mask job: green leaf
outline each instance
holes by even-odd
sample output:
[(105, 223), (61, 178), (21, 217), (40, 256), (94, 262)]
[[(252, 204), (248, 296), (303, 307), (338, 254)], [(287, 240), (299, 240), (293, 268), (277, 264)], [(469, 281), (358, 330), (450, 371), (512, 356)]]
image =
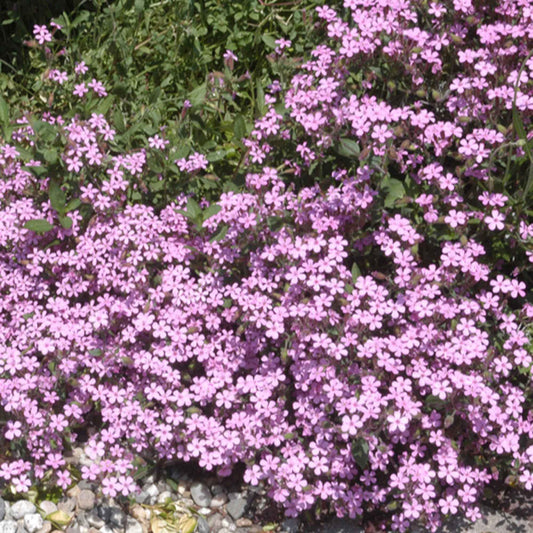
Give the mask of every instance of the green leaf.
[(267, 225), (271, 231), (275, 232), (277, 231), (283, 226), (284, 222), (284, 217), (272, 216), (267, 218)]
[(112, 117), (113, 121), (113, 124), (116, 129), (118, 133), (122, 133), (125, 131), (126, 127), (125, 125), (124, 116), (121, 110), (117, 107), (114, 109)]
[(198, 106), (205, 101), (206, 93), (206, 82), (197, 87), (192, 91), (188, 94), (188, 99), (193, 106)]
[(357, 264), (354, 262), (351, 269), (352, 279), (352, 280), (354, 283), (361, 274), (361, 272)]
[(52, 149), (47, 149), (42, 152), (44, 158), (46, 162), (52, 165), (56, 163), (58, 159), (58, 155), (56, 150)]
[(204, 222), (208, 219), (216, 214), (222, 210), (221, 206), (217, 204), (212, 204), (214, 205), (211, 205), (203, 211), (203, 220)]
[(264, 90), (260, 84), (257, 85), (256, 94), (256, 103), (257, 111), (259, 112), (260, 116), (264, 115), (266, 111), (265, 100)]
[(6, 127), (9, 123), (9, 109), (7, 103), (1, 95), (0, 96), (0, 123)]
[(26, 229), (39, 233), (44, 233), (49, 231), (54, 228), (51, 223), (44, 219), (33, 219), (26, 222), (23, 227)]
[(227, 225), (222, 225), (221, 227), (213, 237), (211, 237), (210, 241), (211, 243), (222, 240), (226, 235), (229, 229)]
[(63, 214), (65, 210), (66, 197), (65, 194), (56, 181), (52, 180), (50, 182), (48, 191), (50, 202), (52, 206), (59, 214)]
[(73, 220), (70, 217), (66, 216), (60, 216), (59, 219), (60, 223), (63, 228), (68, 230), (69, 229), (71, 228), (73, 224)]
[(65, 213), (67, 213), (76, 210), (81, 204), (81, 200), (78, 198), (74, 198), (69, 201), (65, 208)]
[(351, 450), (352, 456), (357, 464), (362, 470), (366, 469), (369, 463), (369, 445), (367, 441), (363, 438), (359, 438), (352, 442)]
[(426, 397), (425, 402), (425, 406), (431, 409), (436, 409), (434, 410), (441, 409), (444, 405), (445, 407), (446, 402), (438, 397), (433, 395), (430, 395)]
[(396, 201), (405, 196), (406, 192), (403, 183), (399, 180), (392, 178), (385, 184), (384, 188), (387, 192), (384, 203), (385, 207), (389, 208), (393, 207)]
[(202, 211), (198, 203), (192, 198), (190, 198), (187, 203), (187, 208), (186, 212), (188, 217), (189, 218), (194, 221), (195, 221), (202, 216)]
[(51, 521), (54, 525), (62, 527), (66, 526), (72, 521), (72, 516), (62, 510), (57, 510), (45, 516), (45, 520)]
[(241, 139), (245, 137), (247, 133), (246, 124), (243, 116), (239, 114), (235, 118), (233, 125), (233, 132), (236, 139), (240, 141)]
[(358, 158), (360, 154), (360, 148), (359, 144), (355, 141), (351, 139), (347, 138), (341, 138), (338, 143), (334, 144), (334, 150), (340, 155), (345, 157), (354, 158)]
[(206, 157), (209, 162), (216, 162), (222, 160), (223, 160), (227, 153), (227, 151), (223, 149), (219, 150), (217, 150), (210, 152), (206, 154)]
[(275, 42), (275, 38), (271, 35), (262, 35), (261, 39), (266, 45), (272, 49), (275, 49), (277, 46)]

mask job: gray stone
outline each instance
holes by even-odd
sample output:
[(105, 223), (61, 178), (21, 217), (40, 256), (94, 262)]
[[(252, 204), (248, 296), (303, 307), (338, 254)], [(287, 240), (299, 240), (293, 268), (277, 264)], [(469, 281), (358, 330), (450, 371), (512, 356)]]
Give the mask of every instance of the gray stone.
[(94, 510), (92, 510), (92, 511), (86, 514), (86, 518), (89, 525), (97, 529), (98, 529), (102, 528), (105, 524), (105, 520), (100, 517), (98, 513)]
[(87, 517), (87, 513), (83, 511), (79, 511), (76, 515), (76, 521), (78, 525), (89, 528), (91, 526), (88, 521)]
[(72, 513), (74, 510), (76, 506), (76, 500), (73, 496), (69, 498), (61, 501), (56, 505), (58, 509), (67, 513)]
[(97, 507), (98, 511), (98, 515), (111, 527), (124, 528), (126, 521), (126, 514), (119, 507), (103, 505), (100, 505)]
[(240, 492), (229, 492), (228, 495), (228, 497), (230, 501), (233, 500), (240, 498), (242, 498), (243, 494)]
[(212, 499), (211, 493), (209, 489), (206, 485), (202, 483), (197, 482), (192, 484), (190, 490), (192, 498), (195, 504), (201, 507), (209, 507)]
[(224, 519), (220, 514), (216, 513), (213, 514), (206, 518), (206, 520), (211, 532), (217, 532), (225, 526), (221, 523)]
[(364, 533), (364, 529), (361, 528), (359, 522), (355, 520), (347, 518), (334, 518), (328, 521), (319, 528), (320, 529), (312, 530), (316, 533)]
[(230, 516), (235, 520), (239, 519), (244, 513), (247, 503), (246, 499), (242, 498), (237, 498), (232, 500), (226, 505), (226, 509)]
[(11, 505), (10, 512), (11, 516), (14, 520), (18, 520), (22, 518), (26, 515), (35, 513), (37, 509), (34, 504), (29, 501), (25, 500), (20, 500)]
[(16, 521), (10, 520), (4, 520), (0, 522), (0, 533), (16, 533), (17, 529), (18, 526)]
[(44, 526), (44, 521), (42, 517), (37, 512), (32, 514), (28, 514), (24, 515), (24, 526), (26, 530), (30, 533), (35, 533)]
[(89, 490), (83, 489), (78, 493), (77, 498), (77, 504), (79, 509), (85, 510), (89, 510), (93, 509), (95, 505), (96, 497), (93, 492)]
[(221, 507), (227, 503), (228, 499), (225, 493), (219, 493), (212, 498), (210, 506), (212, 508), (217, 508)]
[(87, 490), (94, 491), (97, 487), (97, 485), (87, 480), (82, 480), (78, 482), (78, 487), (82, 490)]
[(5, 501), (1, 498), (0, 499), (0, 520), (1, 522), (4, 518), (6, 513), (6, 505)]
[[(529, 533), (533, 531), (533, 518), (524, 518), (500, 511), (481, 506), (481, 510), (483, 517), (474, 523), (470, 522), (463, 517), (458, 515), (454, 515), (444, 520), (443, 525), (437, 529), (437, 533), (517, 533)], [(413, 529), (413, 533), (420, 533), (422, 530), (425, 533), (426, 529), (418, 527)]]
[(299, 520), (298, 520), (294, 518), (290, 518), (284, 520), (281, 525), (280, 533), (298, 533), (299, 525)]
[(145, 503), (149, 498), (150, 497), (148, 493), (144, 490), (141, 490), (141, 491), (134, 494), (134, 499), (136, 503), (141, 504)]
[(99, 531), (101, 532), (99, 533), (117, 533), (113, 528), (108, 525), (105, 525), (101, 527)]
[(173, 500), (172, 496), (172, 494), (170, 491), (166, 490), (163, 490), (157, 497), (157, 503), (164, 504), (169, 499)]
[(198, 509), (197, 512), (198, 513), (203, 516), (207, 516), (211, 514), (213, 512), (210, 508), (204, 507), (202, 507)]
[(159, 491), (158, 487), (154, 484), (153, 483), (149, 485), (144, 487), (143, 489), (147, 494), (148, 496), (147, 501), (150, 505), (154, 505), (156, 503), (158, 495), (159, 495)]
[(143, 533), (143, 529), (141, 523), (132, 517), (128, 516), (126, 520), (125, 533)]
[(225, 494), (226, 492), (224, 486), (223, 486), (219, 484), (216, 484), (211, 486), (211, 492), (213, 495), (214, 496), (224, 493)]
[(52, 530), (52, 526), (51, 522), (47, 521), (44, 521), (42, 528), (36, 533), (50, 533)]
[(56, 511), (57, 511), (57, 505), (54, 503), (50, 501), (46, 500), (43, 500), (39, 505), (40, 508), (45, 517), (50, 514)]
[(197, 520), (197, 524), (196, 528), (195, 533), (210, 533), (210, 527), (209, 526), (207, 521), (201, 516), (199, 516)]

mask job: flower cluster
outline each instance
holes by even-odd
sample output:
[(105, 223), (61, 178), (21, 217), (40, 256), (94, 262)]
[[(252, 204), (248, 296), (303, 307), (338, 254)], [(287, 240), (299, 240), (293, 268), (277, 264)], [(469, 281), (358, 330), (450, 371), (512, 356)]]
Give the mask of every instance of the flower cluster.
[[(528, 490), (533, 486), (533, 416), (531, 412), (531, 353), (533, 305), (526, 300), (533, 225), (506, 190), (493, 184), (504, 171), (494, 152), (518, 158), (524, 155), (513, 128), (498, 127), (500, 116), (515, 109), (529, 123), (533, 98), (526, 41), (533, 35), (533, 12), (525, 2), (506, 0), (498, 9), (465, 1), (434, 3), (345, 0), (346, 21), (329, 5), (317, 9), (325, 37), (285, 88), (276, 85), (269, 96), (272, 103), (283, 97), (286, 110), (274, 106), (256, 123), (247, 145), (249, 170), (243, 190), (227, 192), (205, 210), (185, 195), (159, 211), (131, 201), (131, 189), (143, 186), (148, 149), (166, 153), (167, 140), (153, 135), (146, 150), (117, 154), (110, 149), (115, 133), (109, 121), (97, 112), (67, 120), (49, 113), (39, 121), (21, 119), (11, 141), (0, 146), (0, 406), (5, 442), (0, 478), (21, 492), (48, 478), (66, 489), (77, 473), (65, 460), (76, 444), (83, 443), (93, 463), (78, 472), (85, 480), (101, 480), (104, 493), (111, 496), (135, 492), (134, 475), (139, 458), (192, 461), (223, 476), (244, 463), (246, 482), (263, 485), (291, 517), (313, 508), (332, 510), (339, 516), (376, 516), (400, 532), (421, 520), (434, 532), (444, 516), (462, 511), (473, 521), (481, 515), (478, 502), (487, 484), (510, 474)], [(377, 64), (406, 85), (407, 99), (379, 99)], [(204, 156), (195, 154), (175, 162), (183, 172), (200, 172), (207, 164)], [(49, 131), (58, 158), (42, 148)], [(328, 171), (323, 181), (305, 184), (305, 178)], [(431, 22), (419, 28), (419, 10)], [(280, 56), (291, 44), (277, 41)], [(500, 243), (507, 243), (513, 254), (506, 257)]]

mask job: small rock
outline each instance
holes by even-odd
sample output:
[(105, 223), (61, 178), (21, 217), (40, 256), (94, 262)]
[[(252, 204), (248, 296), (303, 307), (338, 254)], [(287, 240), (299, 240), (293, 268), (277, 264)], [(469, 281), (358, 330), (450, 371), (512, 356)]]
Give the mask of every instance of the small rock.
[(140, 520), (144, 520), (146, 517), (145, 509), (140, 505), (133, 505), (130, 509), (130, 513), (133, 518)]
[(222, 523), (223, 519), (223, 518), (220, 514), (216, 513), (215, 513), (207, 517), (207, 523), (209, 527), (211, 532), (217, 532), (224, 527)]
[(57, 505), (54, 503), (50, 501), (46, 500), (43, 500), (39, 505), (40, 508), (45, 517), (50, 514), (56, 511), (57, 511)]
[(0, 520), (1, 522), (4, 518), (6, 513), (6, 505), (5, 501), (1, 498), (0, 499)]
[(208, 523), (203, 517), (199, 516), (197, 522), (195, 533), (210, 533), (210, 527), (209, 527)]
[(239, 527), (245, 527), (252, 526), (253, 524), (253, 523), (250, 519), (246, 518), (238, 518), (240, 519), (236, 520), (235, 525)]
[(250, 525), (246, 530), (247, 533), (263, 533), (264, 530), (263, 527), (262, 527), (258, 525)]
[(51, 522), (47, 521), (44, 521), (43, 525), (41, 528), (37, 533), (50, 533), (52, 529), (52, 525)]
[(238, 492), (229, 492), (228, 495), (228, 497), (230, 501), (235, 499), (240, 498), (242, 497), (242, 493)]
[(234, 523), (230, 520), (224, 519), (222, 522), (222, 527), (223, 525), (222, 531), (226, 530), (227, 531), (234, 532), (238, 529), (237, 528)]
[(138, 521), (131, 517), (127, 517), (126, 522), (125, 529), (125, 533), (143, 533), (143, 529), (142, 525)]
[(220, 493), (218, 494), (212, 498), (210, 506), (212, 508), (217, 508), (221, 507), (227, 503), (228, 499), (225, 493)]
[(79, 490), (89, 490), (94, 491), (97, 487), (98, 486), (94, 483), (89, 482), (91, 481), (85, 480), (81, 480), (78, 484), (77, 486), (81, 489)]
[(0, 524), (0, 533), (16, 533), (17, 529), (17, 522), (12, 520), (3, 520)]
[(208, 487), (205, 484), (198, 482), (192, 484), (191, 489), (190, 487), (191, 496), (195, 504), (201, 507), (209, 507), (212, 499), (212, 497)]
[(77, 504), (79, 509), (86, 510), (90, 510), (94, 508), (96, 498), (94, 493), (92, 491), (84, 489), (79, 491), (77, 495)]
[(148, 496), (147, 500), (150, 505), (154, 505), (156, 503), (158, 495), (159, 495), (159, 490), (156, 485), (152, 483), (152, 484), (149, 485), (144, 487), (143, 490), (144, 491), (148, 494)]
[(207, 516), (211, 514), (212, 512), (213, 511), (209, 508), (205, 507), (202, 507), (197, 510), (197, 512), (200, 514), (204, 516)]
[(81, 490), (78, 485), (74, 485), (74, 486), (68, 489), (66, 493), (67, 495), (68, 496), (72, 498), (76, 498), (80, 492)]
[(195, 504), (195, 503), (192, 499), (185, 497), (179, 500), (180, 505), (183, 506), (187, 507), (194, 506)]
[(217, 533), (233, 533), (237, 530), (236, 529), (234, 525), (232, 529), (228, 528), (223, 528)]
[(105, 525), (105, 522), (94, 509), (92, 511), (86, 514), (86, 518), (89, 525), (97, 529), (99, 529)]
[(58, 510), (64, 511), (64, 512), (68, 513), (72, 513), (74, 510), (76, 506), (76, 502), (75, 498), (69, 498), (59, 502), (57, 505)]
[(157, 503), (162, 504), (166, 503), (167, 500), (172, 499), (172, 494), (170, 491), (166, 490), (164, 491), (162, 491), (157, 497)]
[(65, 529), (65, 533), (81, 533), (81, 527), (75, 524), (70, 526), (69, 526)]
[(107, 521), (112, 528), (114, 526), (120, 528), (124, 528), (126, 521), (126, 515), (122, 509), (115, 507), (109, 507), (109, 512)]
[(21, 500), (16, 502), (11, 506), (10, 511), (11, 516), (14, 520), (18, 520), (22, 518), (28, 514), (32, 514), (36, 512), (36, 508), (34, 504), (26, 500)]
[(188, 483), (182, 480), (181, 480), (176, 484), (178, 485), (177, 490), (178, 494), (189, 497), (190, 496), (189, 485)]
[(239, 519), (244, 513), (247, 503), (247, 501), (243, 498), (237, 498), (232, 500), (226, 505), (226, 509), (230, 516), (235, 520)]
[(281, 525), (280, 533), (297, 533), (298, 531), (299, 526), (299, 522), (297, 519), (293, 518), (289, 518), (284, 520)]
[(116, 533), (114, 529), (113, 528), (108, 526), (109, 525), (104, 525), (104, 526), (100, 528), (99, 532), (102, 533)]
[(219, 484), (216, 484), (211, 486), (211, 493), (215, 496), (226, 492), (224, 486)]
[(24, 515), (24, 525), (26, 530), (30, 533), (35, 533), (43, 527), (44, 523), (43, 518), (37, 512), (32, 514), (28, 514)]
[(83, 511), (79, 511), (76, 515), (76, 521), (78, 525), (89, 528), (91, 526), (90, 525), (87, 519), (87, 513)]
[(149, 499), (149, 495), (145, 490), (141, 490), (141, 491), (135, 493), (134, 495), (134, 499), (136, 503), (140, 504), (144, 503)]

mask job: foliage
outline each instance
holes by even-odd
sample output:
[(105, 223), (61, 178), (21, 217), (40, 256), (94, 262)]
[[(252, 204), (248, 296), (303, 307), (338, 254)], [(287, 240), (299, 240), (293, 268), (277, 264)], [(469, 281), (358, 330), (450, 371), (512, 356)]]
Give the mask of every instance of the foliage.
[[(79, 80), (69, 78), (60, 84), (46, 77), (51, 72), (73, 72), (76, 64), (83, 62), (89, 67), (91, 77), (100, 81), (108, 94), (96, 111), (110, 110), (117, 133), (115, 142), (124, 150), (146, 146), (148, 137), (163, 132), (174, 148), (171, 157), (178, 159), (197, 151), (205, 155), (210, 163), (206, 175), (190, 177), (183, 175), (164, 175), (167, 186), (166, 195), (153, 193), (142, 200), (161, 206), (183, 191), (215, 198), (226, 181), (244, 182), (242, 138), (250, 132), (254, 119), (264, 111), (264, 89), (275, 79), (286, 81), (287, 70), (298, 61), (297, 57), (284, 61), (274, 60), (278, 37), (293, 40), (292, 51), (298, 55), (311, 46), (308, 37), (312, 22), (309, 11), (322, 2), (315, 0), (263, 3), (258, 0), (233, 2), (180, 0), (146, 1), (120, 0), (108, 2), (93, 1), (92, 11), (79, 8), (69, 15), (65, 12), (55, 20), (62, 28), (49, 44), (49, 52), (28, 41), (30, 67), (14, 76), (3, 76), (3, 88), (12, 109), (35, 112), (39, 109), (51, 109), (65, 117), (72, 117), (79, 109), (71, 94)], [(149, 160), (153, 173), (160, 173), (164, 166), (161, 161)], [(88, 95), (84, 111), (94, 111), (96, 103)], [(237, 59), (227, 56), (228, 49)]]
[[(532, 338), (531, 274), (533, 233), (530, 178), (533, 61), (527, 44), (533, 28), (533, 12), (517, 0), (508, 0), (497, 6), (460, 0), (439, 4), (346, 0), (344, 8), (318, 7), (317, 45), (285, 82), (265, 87), (263, 111), (243, 140), (242, 187), (227, 186), (212, 202), (184, 186), (174, 200), (155, 194), (173, 187), (169, 175), (206, 176), (212, 169), (206, 150), (177, 152), (176, 139), (156, 124), (138, 136), (130, 120), (136, 104), (111, 105), (107, 87), (80, 63), (64, 74), (50, 64), (42, 81), (46, 103), (53, 93), (54, 112), (30, 105), (23, 114), (0, 102), (2, 124), (0, 218), (0, 388), (4, 441), (1, 477), (20, 493), (41, 482), (67, 487), (75, 479), (101, 480), (103, 493), (113, 496), (135, 492), (138, 461), (193, 461), (224, 476), (243, 463), (247, 483), (262, 484), (291, 517), (310, 510), (374, 519), (379, 527), (405, 531), (419, 520), (434, 532), (446, 515), (464, 512), (471, 521), (480, 517), (479, 501), (486, 486), (498, 480), (533, 489)], [(57, 61), (43, 48), (65, 29), (36, 27), (35, 54)], [(78, 470), (64, 460), (81, 441), (93, 463)], [(277, 54), (283, 62), (285, 41), (279, 41)], [(232, 55), (225, 55), (230, 74)]]

